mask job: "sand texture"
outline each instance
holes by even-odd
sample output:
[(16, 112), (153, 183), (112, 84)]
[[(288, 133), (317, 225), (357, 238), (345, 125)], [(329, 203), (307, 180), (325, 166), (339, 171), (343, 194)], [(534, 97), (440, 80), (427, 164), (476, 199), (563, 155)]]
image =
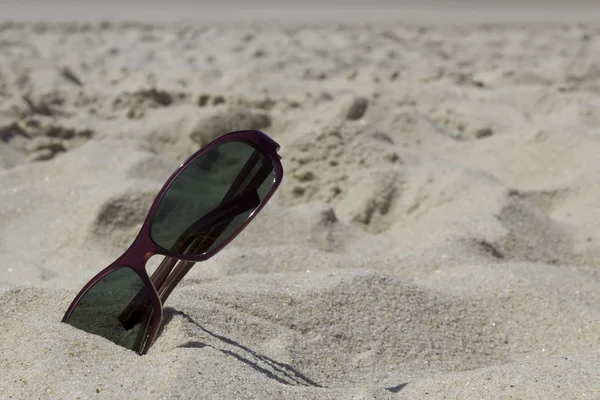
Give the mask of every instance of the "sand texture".
[[(0, 399), (600, 399), (600, 25), (568, 23), (459, 25), (385, 24), (252, 25), (244, 24), (151, 25), (138, 23), (2, 23), (0, 35)], [(166, 303), (163, 332), (144, 357), (59, 321), (81, 286), (128, 248), (164, 180), (186, 157), (219, 135), (237, 129), (261, 129), (280, 143), (286, 177), (274, 199), (242, 234), (216, 257), (196, 265)], [(149, 270), (161, 260), (151, 259)]]

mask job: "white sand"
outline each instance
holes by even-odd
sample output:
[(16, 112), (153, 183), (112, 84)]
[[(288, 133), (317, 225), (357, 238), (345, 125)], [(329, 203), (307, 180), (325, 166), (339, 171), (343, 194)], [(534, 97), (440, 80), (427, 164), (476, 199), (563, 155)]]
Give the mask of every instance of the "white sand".
[[(173, 25), (175, 10), (164, 13), (167, 25), (108, 23), (3, 23), (0, 31), (0, 399), (375, 399), (428, 398), (600, 399), (600, 187), (600, 26), (569, 21), (524, 25), (508, 22), (519, 10), (504, 10), (507, 23), (478, 25), (485, 17), (455, 26), (442, 14), (436, 14), (440, 22), (396, 23), (383, 6), (369, 9), (371, 25), (323, 22), (324, 14), (313, 9), (316, 25), (283, 23), (231, 24), (244, 16), (217, 12), (191, 17), (179, 8), (179, 19), (203, 21), (192, 25)], [(166, 304), (165, 329), (144, 357), (59, 322), (78, 289), (128, 247), (162, 183), (184, 158), (219, 134), (242, 128), (261, 128), (280, 143), (286, 177), (276, 197), (242, 235), (213, 259), (195, 266)], [(47, 11), (47, 19), (95, 19), (108, 17), (61, 3)], [(35, 8), (12, 4), (1, 17), (31, 20)], [(157, 6), (139, 14), (139, 20), (161, 20)], [(95, 5), (118, 20), (137, 17)], [(364, 15), (355, 9), (344, 9), (357, 23)], [(578, 10), (582, 20), (598, 11)]]

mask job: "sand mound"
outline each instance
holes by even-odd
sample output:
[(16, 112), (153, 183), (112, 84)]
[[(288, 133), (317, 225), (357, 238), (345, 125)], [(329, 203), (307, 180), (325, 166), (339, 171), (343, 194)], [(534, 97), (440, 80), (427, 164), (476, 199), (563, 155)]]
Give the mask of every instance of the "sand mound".
[[(101, 24), (0, 24), (0, 321), (0, 398), (286, 398), (335, 399), (452, 398), (593, 398), (598, 395), (600, 327), (599, 165), (597, 42), (592, 25), (380, 26), (161, 26), (105, 22)], [(239, 129), (265, 129), (281, 146), (285, 176), (278, 193), (251, 225), (217, 256), (194, 267), (166, 303), (164, 323), (156, 343), (145, 357), (59, 322), (80, 287), (129, 247), (161, 185), (185, 158), (222, 133)], [(150, 270), (161, 261), (157, 255), (148, 264)]]

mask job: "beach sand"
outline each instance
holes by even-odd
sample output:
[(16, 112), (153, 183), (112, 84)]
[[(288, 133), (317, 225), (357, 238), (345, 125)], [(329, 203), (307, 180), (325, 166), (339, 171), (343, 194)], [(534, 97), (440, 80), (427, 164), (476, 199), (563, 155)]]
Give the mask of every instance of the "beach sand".
[[(168, 9), (163, 19), (158, 5), (137, 14), (130, 2), (129, 14), (114, 5), (85, 9), (59, 2), (41, 13), (29, 4), (6, 6), (0, 39), (0, 399), (557, 399), (600, 399), (600, 24), (584, 22), (598, 10), (578, 10), (577, 17), (554, 21), (563, 14), (546, 8), (535, 23), (523, 24), (521, 11), (486, 12), (459, 22), (460, 10), (448, 14), (396, 8), (343, 9), (350, 19), (314, 8), (299, 15), (289, 7), (256, 9), (245, 22), (244, 11), (226, 2), (219, 8)], [(261, 129), (280, 143), (285, 176), (279, 191), (252, 224), (216, 257), (195, 266), (166, 303), (164, 330), (144, 357), (59, 321), (81, 286), (128, 248), (164, 180), (184, 159), (213, 138), (236, 129)], [(149, 261), (150, 271), (161, 259), (156, 256)]]

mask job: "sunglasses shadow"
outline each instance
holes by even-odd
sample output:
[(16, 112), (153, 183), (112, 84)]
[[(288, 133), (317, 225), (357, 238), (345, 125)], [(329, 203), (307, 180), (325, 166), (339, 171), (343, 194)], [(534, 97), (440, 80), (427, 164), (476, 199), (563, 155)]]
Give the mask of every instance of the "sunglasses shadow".
[(219, 340), (225, 344), (233, 347), (233, 350), (218, 347), (197, 341), (190, 341), (177, 347), (180, 348), (200, 348), (209, 347), (231, 356), (271, 379), (283, 384), (295, 386), (304, 386), (322, 388), (324, 387), (310, 379), (288, 364), (282, 363), (257, 353), (251, 349), (233, 340), (210, 331), (202, 326), (191, 317), (183, 312), (174, 309), (167, 306), (163, 311), (163, 323), (158, 334), (161, 335), (164, 328), (172, 320), (174, 316), (181, 316), (189, 322), (193, 324), (207, 334), (214, 338)]

